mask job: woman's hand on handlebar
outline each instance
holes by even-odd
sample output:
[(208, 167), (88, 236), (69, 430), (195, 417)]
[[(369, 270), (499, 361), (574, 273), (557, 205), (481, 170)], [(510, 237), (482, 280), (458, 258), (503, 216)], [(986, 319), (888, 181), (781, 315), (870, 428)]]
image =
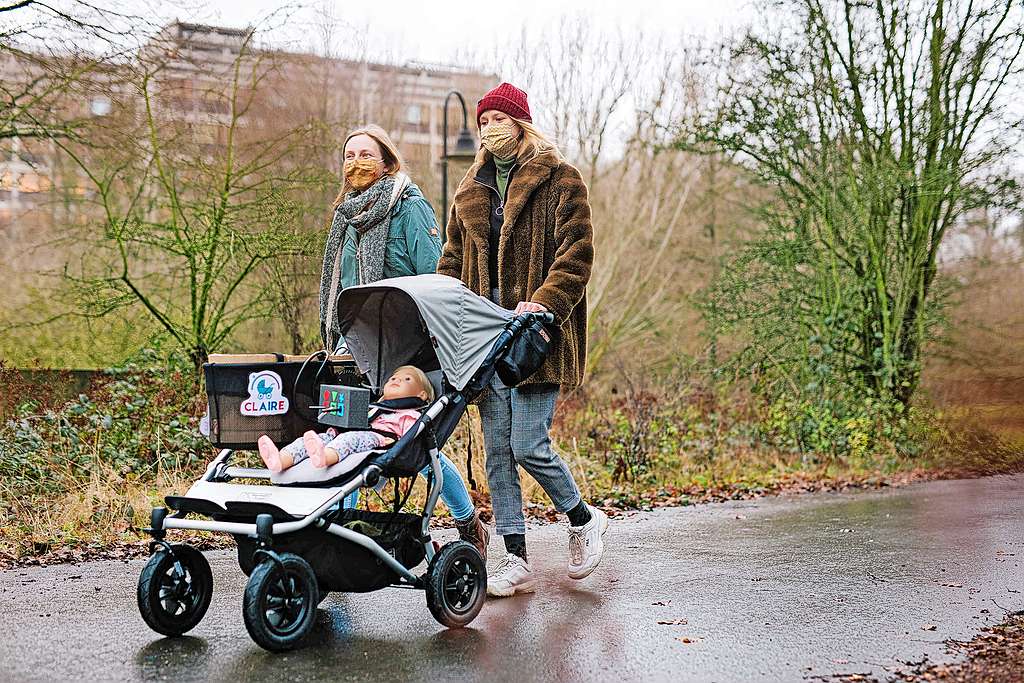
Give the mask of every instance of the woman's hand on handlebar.
[(547, 308), (542, 305), (534, 302), (522, 301), (517, 304), (517, 305), (514, 311), (515, 316), (525, 312), (529, 312), (538, 313), (547, 312)]
[(543, 324), (553, 324), (555, 320), (554, 315), (549, 312), (547, 308), (540, 304), (532, 302), (519, 302), (513, 314), (517, 316), (527, 313), (531, 313), (535, 318), (540, 320)]

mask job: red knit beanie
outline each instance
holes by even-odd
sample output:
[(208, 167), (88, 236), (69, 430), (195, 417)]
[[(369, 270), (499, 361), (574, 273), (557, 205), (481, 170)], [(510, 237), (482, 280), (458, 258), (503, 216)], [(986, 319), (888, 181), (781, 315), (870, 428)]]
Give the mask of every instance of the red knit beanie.
[(477, 111), (478, 125), (480, 116), (486, 110), (495, 110), (503, 112), (511, 117), (532, 123), (532, 119), (526, 93), (518, 88), (506, 82), (504, 82), (489, 92), (478, 102)]

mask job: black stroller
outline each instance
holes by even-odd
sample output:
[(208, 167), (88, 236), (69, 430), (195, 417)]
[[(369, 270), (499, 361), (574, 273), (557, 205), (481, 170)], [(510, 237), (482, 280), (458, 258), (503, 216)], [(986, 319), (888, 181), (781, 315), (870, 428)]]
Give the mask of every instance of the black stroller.
[[(237, 542), (239, 566), (249, 577), (243, 600), (243, 620), (254, 642), (271, 651), (294, 649), (312, 628), (318, 603), (331, 591), (364, 592), (391, 586), (424, 589), (430, 613), (445, 627), (464, 627), (478, 615), (486, 595), (486, 569), (482, 558), (474, 546), (460, 540), (436, 548), (428, 528), (443, 483), (438, 451), (455, 429), (468, 404), (498, 372), (507, 385), (515, 385), (539, 367), (550, 344), (551, 314), (515, 315), (472, 293), (460, 281), (437, 274), (386, 280), (344, 290), (338, 298), (338, 324), (357, 367), (375, 391), (393, 368), (410, 363), (424, 370), (435, 384), (436, 399), (428, 406), (415, 426), (388, 448), (353, 455), (326, 469), (313, 468), (308, 460), (280, 473), (230, 465), (234, 450), (223, 449), (184, 496), (167, 496), (166, 507), (153, 508), (150, 528), (152, 555), (138, 580), (138, 607), (147, 624), (162, 635), (177, 636), (195, 627), (205, 615), (212, 596), (212, 573), (206, 558), (192, 546), (167, 542), (168, 530), (187, 529), (230, 533)], [(374, 487), (384, 478), (410, 478), (429, 465), (427, 498), (421, 515), (404, 513), (396, 485), (393, 511), (373, 512), (341, 508), (341, 500), (360, 487)], [(272, 397), (274, 372), (257, 384), (262, 397)], [(418, 576), (411, 570), (427, 559), (426, 572)], [(269, 480), (269, 484), (236, 483), (246, 480)]]

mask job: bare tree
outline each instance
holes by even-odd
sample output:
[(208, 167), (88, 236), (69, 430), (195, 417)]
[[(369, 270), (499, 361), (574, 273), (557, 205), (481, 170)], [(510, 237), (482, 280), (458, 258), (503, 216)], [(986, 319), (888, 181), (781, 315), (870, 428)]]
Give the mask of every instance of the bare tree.
[(119, 10), (117, 5), (102, 7), (80, 0), (60, 4), (31, 0), (11, 1), (0, 2), (0, 140), (20, 138), (76, 137), (91, 114), (88, 107), (74, 106), (75, 100), (87, 102), (96, 73), (129, 54), (138, 47), (137, 39), (155, 33), (155, 28), (144, 18)]
[[(141, 307), (171, 339), (187, 351), (197, 366), (247, 321), (266, 320), (274, 308), (274, 299), (259, 292), (257, 275), (272, 260), (303, 252), (305, 242), (292, 230), (305, 211), (301, 193), (322, 183), (325, 174), (308, 147), (312, 132), (308, 123), (290, 127), (269, 126), (270, 112), (256, 113), (254, 103), (280, 65), (273, 54), (252, 50), (253, 32), (239, 37), (238, 52), (223, 74), (212, 74), (209, 80), (176, 77), (188, 55), (178, 53), (173, 40), (155, 43), (125, 70), (132, 90), (113, 115), (96, 124), (89, 133), (94, 147), (85, 151), (65, 142), (58, 143), (92, 184), (92, 209), (100, 214), (100, 239), (76, 268), (66, 271), (81, 311), (90, 316), (104, 316), (126, 307)], [(287, 102), (280, 101), (278, 111), (287, 111)]]
[[(727, 167), (709, 167), (706, 159), (674, 148), (673, 126), (679, 115), (697, 106), (706, 93), (699, 89), (691, 51), (683, 44), (672, 44), (643, 35), (598, 31), (589, 20), (577, 16), (536, 32), (524, 31), (516, 45), (498, 51), (498, 70), (529, 91), (537, 124), (555, 137), (566, 158), (580, 168), (589, 187), (595, 230), (596, 258), (588, 295), (591, 335), (588, 364), (591, 371), (624, 370), (635, 359), (645, 364), (664, 363), (699, 348), (701, 327), (698, 312), (688, 298), (705, 283), (717, 259), (715, 241), (733, 234), (744, 221), (735, 220), (740, 212), (727, 199), (738, 192), (735, 174)], [(706, 199), (713, 190), (719, 195), (710, 208)], [(709, 233), (708, 220), (716, 224)]]
[(631, 94), (637, 87), (638, 76), (647, 60), (665, 64), (660, 44), (649, 43), (642, 35), (597, 31), (590, 20), (582, 17), (563, 17), (557, 24), (532, 34), (525, 27), (519, 41), (519, 47), (502, 56), (501, 71), (514, 75), (514, 80), (525, 85), (539, 104), (538, 117), (542, 125), (559, 143), (568, 157), (580, 167), (588, 184), (593, 187), (600, 180), (603, 162), (610, 151), (620, 152), (619, 134), (629, 129)]

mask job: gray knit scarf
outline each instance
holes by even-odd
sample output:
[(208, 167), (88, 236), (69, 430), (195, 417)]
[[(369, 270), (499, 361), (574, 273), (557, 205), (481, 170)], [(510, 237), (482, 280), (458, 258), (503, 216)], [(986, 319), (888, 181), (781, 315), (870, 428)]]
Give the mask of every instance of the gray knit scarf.
[(409, 183), (407, 176), (384, 175), (366, 190), (349, 192), (343, 201), (335, 210), (325, 249), (320, 290), (320, 316), (322, 337), (327, 349), (332, 352), (341, 337), (335, 308), (341, 273), (341, 249), (348, 226), (352, 226), (357, 231), (357, 280), (359, 284), (367, 284), (382, 279), (391, 212), (400, 194)]

